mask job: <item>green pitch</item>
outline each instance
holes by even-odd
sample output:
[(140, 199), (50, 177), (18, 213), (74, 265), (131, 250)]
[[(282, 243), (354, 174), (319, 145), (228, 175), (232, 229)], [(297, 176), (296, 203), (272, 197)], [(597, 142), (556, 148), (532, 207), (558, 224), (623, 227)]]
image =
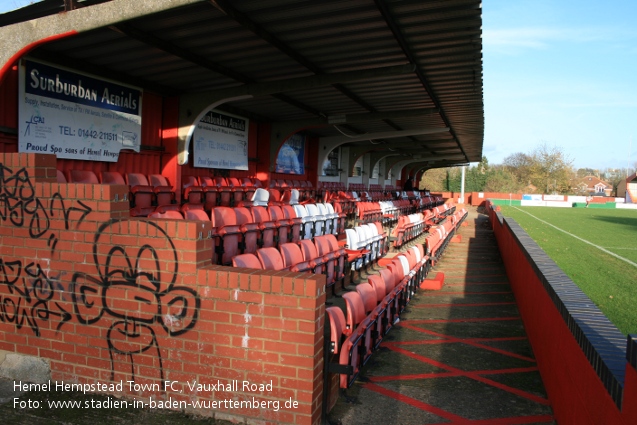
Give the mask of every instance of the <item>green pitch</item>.
[(624, 334), (637, 333), (637, 210), (533, 207), (517, 207), (501, 206), (503, 214), (516, 220), (537, 243), (577, 285), (581, 288), (602, 311)]

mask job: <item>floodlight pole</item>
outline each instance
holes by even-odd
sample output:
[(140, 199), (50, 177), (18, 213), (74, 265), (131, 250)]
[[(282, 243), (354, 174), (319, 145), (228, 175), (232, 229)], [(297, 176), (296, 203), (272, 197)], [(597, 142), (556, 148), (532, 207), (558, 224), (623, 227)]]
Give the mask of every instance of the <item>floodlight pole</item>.
[(459, 201), (464, 204), (464, 200), (465, 184), (465, 167), (463, 164), (462, 168), (461, 179), (461, 192)]

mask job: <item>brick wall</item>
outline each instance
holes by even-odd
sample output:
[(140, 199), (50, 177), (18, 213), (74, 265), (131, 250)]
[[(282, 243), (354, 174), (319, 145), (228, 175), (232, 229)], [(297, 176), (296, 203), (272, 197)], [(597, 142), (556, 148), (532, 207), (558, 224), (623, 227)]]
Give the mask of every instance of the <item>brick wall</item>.
[[(124, 384), (108, 392), (179, 404), (194, 413), (258, 423), (316, 424), (321, 420), (325, 276), (226, 268), (211, 265), (210, 223), (197, 221), (129, 219), (126, 187), (55, 183), (55, 156), (34, 154), (3, 154), (0, 160), (0, 349), (49, 360), (53, 379), (79, 383)], [(206, 409), (192, 407), (194, 402), (223, 403)], [(229, 403), (251, 402), (231, 409)], [(254, 386), (254, 390), (243, 385), (245, 381)], [(216, 388), (195, 386), (194, 382)]]

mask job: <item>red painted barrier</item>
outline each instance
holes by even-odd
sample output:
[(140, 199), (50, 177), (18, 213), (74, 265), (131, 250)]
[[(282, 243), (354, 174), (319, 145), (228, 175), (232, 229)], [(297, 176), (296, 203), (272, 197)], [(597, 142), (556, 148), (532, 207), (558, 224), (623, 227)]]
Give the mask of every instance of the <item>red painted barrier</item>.
[[(576, 339), (544, 285), (543, 279), (536, 270), (540, 267), (532, 265), (532, 256), (541, 257), (535, 250), (529, 251), (529, 246), (534, 244), (514, 221), (502, 221), (502, 216), (496, 213), (488, 200), (486, 206), (513, 291), (549, 397), (557, 423), (565, 424), (637, 424), (637, 373), (634, 365), (627, 362), (623, 390), (618, 385), (614, 395), (607, 390), (609, 375), (605, 374), (606, 386), (596, 370), (604, 369), (599, 365), (593, 366), (580, 345), (590, 343), (582, 340), (586, 335), (578, 334)], [(541, 267), (550, 267), (550, 260), (543, 254)], [(524, 239), (524, 245), (519, 241)]]

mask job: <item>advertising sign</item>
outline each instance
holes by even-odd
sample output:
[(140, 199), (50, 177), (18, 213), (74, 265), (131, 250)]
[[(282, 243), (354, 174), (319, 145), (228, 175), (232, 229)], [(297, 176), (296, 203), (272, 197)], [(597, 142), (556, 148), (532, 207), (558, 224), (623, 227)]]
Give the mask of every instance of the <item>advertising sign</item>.
[(248, 170), (248, 139), (249, 119), (210, 109), (202, 118), (198, 124), (194, 133), (194, 141), (193, 150), (194, 158), (193, 167), (239, 170)]
[(142, 94), (141, 90), (56, 67), (25, 59), (20, 66), (19, 95), (19, 152), (35, 152), (56, 154), (58, 158), (116, 162), (121, 149), (129, 149), (139, 152), (141, 141), (141, 106)]
[(296, 133), (284, 142), (279, 151), (276, 162), (276, 168), (275, 172), (287, 174), (304, 174), (304, 156), (305, 136), (300, 134)]

